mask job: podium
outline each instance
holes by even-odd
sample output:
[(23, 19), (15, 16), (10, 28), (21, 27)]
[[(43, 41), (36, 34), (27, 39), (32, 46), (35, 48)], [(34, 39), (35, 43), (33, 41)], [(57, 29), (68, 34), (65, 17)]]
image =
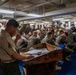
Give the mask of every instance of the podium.
[[(42, 44), (38, 44), (33, 46), (32, 47), (36, 49), (47, 48), (48, 51), (49, 49), (49, 53), (44, 54), (32, 59), (27, 61), (23, 61), (23, 63), (26, 69), (26, 75), (55, 75), (55, 73), (56, 69), (55, 71), (56, 62), (62, 59), (62, 52), (61, 48), (59, 48), (50, 44), (46, 43), (40, 43)], [(24, 53), (26, 51), (24, 50), (20, 52)], [(28, 48), (25, 50), (27, 51), (30, 49)]]

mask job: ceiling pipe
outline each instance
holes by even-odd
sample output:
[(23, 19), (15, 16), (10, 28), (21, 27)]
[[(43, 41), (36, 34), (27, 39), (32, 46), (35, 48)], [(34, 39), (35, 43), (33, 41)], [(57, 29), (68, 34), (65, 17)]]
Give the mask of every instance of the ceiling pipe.
[[(72, 7), (74, 8), (68, 8), (55, 11), (45, 13), (45, 16), (44, 15), (43, 13), (41, 17), (39, 17), (40, 18), (45, 17), (49, 17), (57, 16), (62, 15), (71, 14), (76, 13), (76, 9), (75, 11), (76, 7)], [(37, 19), (39, 18), (38, 17), (22, 17), (24, 18), (19, 18), (17, 19), (18, 21), (23, 20), (33, 19)]]
[(16, 11), (15, 11), (14, 15), (17, 16), (27, 16), (27, 13), (26, 12)]
[[(38, 4), (30, 8), (31, 11), (34, 7), (35, 8), (41, 6), (48, 4), (52, 4), (52, 5), (56, 4), (50, 1), (48, 1), (40, 4)], [(29, 10), (27, 9), (22, 9), (24, 10), (20, 10), (22, 11)]]

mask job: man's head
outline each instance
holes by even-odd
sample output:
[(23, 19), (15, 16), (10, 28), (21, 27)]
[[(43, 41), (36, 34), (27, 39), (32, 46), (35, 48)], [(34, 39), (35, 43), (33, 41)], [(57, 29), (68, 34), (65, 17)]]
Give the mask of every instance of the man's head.
[(17, 21), (14, 19), (10, 19), (7, 23), (6, 31), (12, 36), (14, 36), (16, 33), (17, 29), (19, 25)]
[(76, 25), (73, 24), (70, 26), (74, 27)]
[(34, 31), (33, 34), (33, 36), (37, 37), (37, 31)]
[(64, 32), (65, 31), (61, 30), (59, 31), (59, 35), (63, 34)]
[(23, 32), (19, 32), (21, 36), (25, 37), (26, 35), (24, 31)]
[(52, 37), (52, 32), (48, 32), (47, 35), (47, 37), (51, 39)]

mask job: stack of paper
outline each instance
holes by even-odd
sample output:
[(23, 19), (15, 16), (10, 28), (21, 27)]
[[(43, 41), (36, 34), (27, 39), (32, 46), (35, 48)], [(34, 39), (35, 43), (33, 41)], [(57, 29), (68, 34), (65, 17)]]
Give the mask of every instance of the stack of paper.
[[(49, 52), (46, 48), (36, 49), (32, 48), (34, 49), (30, 49), (27, 53), (26, 51), (25, 54), (30, 54), (34, 56), (34, 58), (31, 58), (33, 59), (42, 55), (49, 53)], [(29, 61), (27, 60), (25, 59), (25, 61)], [(31, 60), (32, 59), (30, 59), (30, 60)]]

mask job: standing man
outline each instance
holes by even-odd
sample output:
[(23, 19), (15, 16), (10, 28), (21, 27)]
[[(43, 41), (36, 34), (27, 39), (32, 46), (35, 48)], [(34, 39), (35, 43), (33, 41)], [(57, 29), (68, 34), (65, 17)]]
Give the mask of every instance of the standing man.
[(72, 32), (76, 29), (74, 24), (72, 24), (70, 29)]
[(12, 39), (12, 38), (16, 33), (17, 28), (19, 25), (17, 21), (13, 19), (11, 19), (7, 22), (7, 26), (5, 30), (2, 30), (1, 34), (0, 35), (0, 58), (3, 64), (3, 68), (5, 75), (21, 75), (20, 72), (18, 65), (17, 60), (29, 59), (33, 57), (34, 56), (28, 55), (25, 56), (24, 54), (24, 56), (17, 53), (16, 49), (15, 48), (15, 44)]

